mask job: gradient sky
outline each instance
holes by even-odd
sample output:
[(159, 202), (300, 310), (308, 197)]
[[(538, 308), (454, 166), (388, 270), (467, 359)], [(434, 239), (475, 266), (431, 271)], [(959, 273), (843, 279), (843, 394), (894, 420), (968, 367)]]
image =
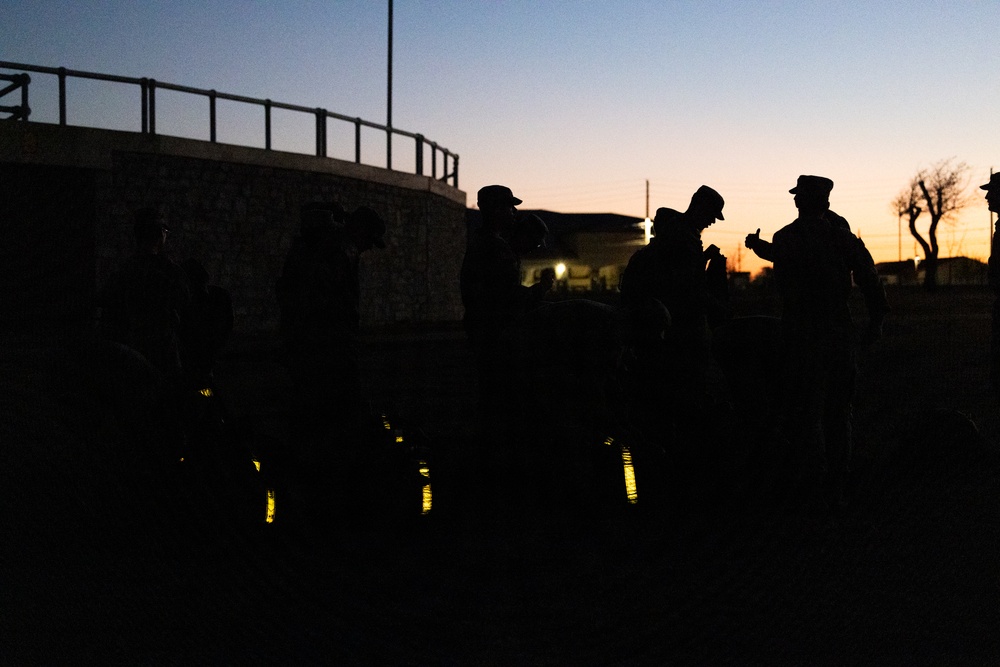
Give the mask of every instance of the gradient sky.
[[(460, 184), (472, 206), (479, 186), (506, 183), (524, 202), (522, 208), (645, 215), (645, 180), (650, 180), (650, 207), (686, 208), (691, 193), (703, 182), (726, 197), (725, 220), (706, 231), (705, 239), (734, 259), (744, 236), (759, 227), (765, 239), (796, 216), (789, 189), (802, 172), (833, 178), (832, 208), (848, 218), (879, 261), (898, 259), (897, 219), (889, 204), (918, 170), (946, 157), (969, 164), (972, 202), (954, 225), (940, 233), (942, 253), (987, 257), (991, 221), (978, 186), (1000, 165), (1000, 53), (1000, 3), (995, 1), (775, 2), (658, 1), (653, 2), (394, 0), (393, 127), (421, 134), (460, 155)], [(0, 60), (140, 77), (321, 108), (379, 123), (386, 122), (387, 2), (376, 0), (277, 2), (221, 1), (5, 0), (0, 28)], [(134, 89), (70, 81), (70, 123), (138, 129), (138, 94)], [(165, 92), (158, 100), (158, 131), (207, 139), (207, 104)], [(261, 111), (220, 103), (219, 141), (263, 145)], [(275, 115), (275, 148), (309, 152), (314, 138), (308, 117)], [(55, 119), (54, 77), (34, 75), (32, 87), (33, 120)], [(331, 127), (332, 155), (351, 159), (350, 129)], [(384, 138), (365, 135), (366, 161), (376, 164), (384, 152)], [(412, 144), (394, 143), (394, 163), (411, 164)], [(903, 236), (902, 258), (914, 257), (913, 238)], [(743, 270), (762, 265), (743, 251)]]

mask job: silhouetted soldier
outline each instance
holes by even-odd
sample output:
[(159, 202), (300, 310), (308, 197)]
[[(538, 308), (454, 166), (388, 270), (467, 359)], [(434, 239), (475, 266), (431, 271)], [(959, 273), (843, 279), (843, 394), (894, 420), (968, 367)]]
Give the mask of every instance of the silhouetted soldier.
[(500, 333), (527, 309), (530, 288), (521, 285), (519, 258), (507, 239), (515, 232), (516, 206), (522, 202), (506, 186), (490, 185), (479, 189), (477, 201), (481, 214), (481, 225), (471, 233), (461, 269), (460, 285), (464, 311), (464, 328), (476, 358), (479, 375), (481, 417), (492, 425), (497, 418), (498, 402), (500, 398), (500, 384), (505, 376), (500, 364), (497, 346)]
[[(706, 412), (720, 396), (721, 374), (711, 354), (711, 338), (708, 313), (716, 314), (724, 311), (726, 306), (710, 291), (706, 266), (707, 257), (701, 239), (701, 232), (717, 220), (723, 220), (724, 200), (716, 190), (703, 185), (694, 194), (686, 211), (670, 221), (659, 235), (658, 259), (665, 276), (661, 291), (650, 295), (662, 302), (670, 313), (671, 323), (666, 342), (666, 377), (668, 381), (668, 401), (682, 440), (690, 442), (701, 438), (701, 423)], [(713, 258), (717, 267), (718, 258)]]
[(186, 382), (189, 387), (200, 389), (211, 386), (214, 367), (220, 352), (232, 332), (234, 321), (232, 301), (228, 291), (219, 286), (209, 284), (209, 274), (198, 260), (191, 258), (182, 263), (182, 268), (186, 276), (191, 298), (181, 317), (179, 332), (181, 347), (181, 360)]
[[(1000, 237), (994, 229), (991, 244), (991, 252), (988, 262), (988, 271), (989, 283), (997, 297), (994, 303), (992, 318), (992, 332), (990, 374), (991, 388), (996, 391), (1000, 388)], [(981, 185), (980, 189), (987, 191), (985, 196), (988, 206), (988, 210), (1000, 214), (1000, 173), (994, 173), (987, 184)]]
[(707, 325), (709, 311), (718, 306), (712, 302), (716, 296), (709, 292), (706, 276), (706, 263), (710, 258), (705, 254), (700, 234), (716, 221), (724, 219), (722, 212), (724, 201), (720, 194), (712, 188), (703, 185), (693, 195), (688, 209), (665, 228), (665, 233), (662, 239), (664, 259), (671, 283), (665, 304), (671, 314), (675, 332), (702, 339)]
[(290, 249), (278, 287), (284, 341), (289, 368), (296, 391), (297, 403), (308, 430), (313, 436), (324, 438), (333, 433), (350, 432), (356, 424), (360, 411), (359, 391), (360, 381), (356, 346), (360, 322), (360, 296), (358, 272), (360, 254), (374, 247), (384, 248), (385, 224), (372, 209), (362, 208), (347, 216), (336, 204), (310, 204), (303, 207), (301, 233)]
[(110, 277), (99, 298), (101, 309), (101, 327), (106, 336), (137, 351), (156, 367), (168, 382), (179, 381), (181, 370), (178, 339), (178, 329), (181, 315), (187, 307), (190, 296), (183, 271), (167, 257), (165, 247), (169, 231), (160, 211), (152, 206), (138, 210), (134, 216), (133, 232), (136, 252)]
[[(359, 497), (363, 477), (348, 475), (334, 483), (329, 475), (335, 470), (357, 470), (366, 452), (358, 441), (362, 414), (360, 371), (357, 345), (360, 323), (359, 255), (374, 247), (384, 248), (385, 223), (372, 209), (364, 207), (346, 215), (338, 204), (314, 203), (302, 207), (301, 235), (293, 244), (278, 283), (286, 357), (294, 391), (296, 425), (301, 429), (289, 459), (278, 463), (279, 475), (289, 475), (293, 493), (292, 518), (330, 519), (329, 507)], [(304, 503), (300, 512), (295, 510), (295, 501)]]
[(470, 233), (460, 275), (460, 286), (464, 312), (464, 328), (475, 358), (478, 374), (480, 435), (477, 448), (470, 452), (474, 489), (483, 510), (495, 511), (493, 493), (504, 472), (512, 463), (510, 443), (501, 432), (508, 414), (510, 398), (505, 388), (510, 371), (499, 342), (501, 334), (526, 310), (525, 287), (521, 285), (520, 264), (517, 255), (507, 240), (514, 232), (516, 208), (521, 202), (506, 186), (490, 185), (479, 189), (477, 200), (481, 215), (481, 224)]
[(492, 185), (481, 188), (477, 199), (482, 222), (469, 239), (460, 275), (460, 285), (464, 311), (464, 325), (468, 338), (478, 352), (485, 352), (494, 344), (498, 335), (523, 309), (518, 257), (507, 240), (514, 230), (516, 208), (521, 202), (506, 186)]
[(670, 293), (669, 273), (662, 246), (661, 238), (666, 238), (668, 225), (682, 215), (678, 210), (662, 207), (656, 211), (653, 221), (653, 235), (649, 243), (639, 248), (631, 257), (621, 278), (619, 288), (623, 305), (633, 307), (638, 305), (649, 299), (658, 299), (662, 304)]
[[(535, 214), (528, 214), (517, 219), (511, 236), (510, 243), (517, 259), (519, 277), (521, 273), (521, 260), (525, 257), (544, 245), (545, 239), (549, 232), (548, 227), (540, 217)], [(523, 310), (529, 310), (538, 306), (546, 294), (553, 286), (555, 277), (554, 270), (543, 270), (538, 282), (529, 286), (523, 286), (520, 291), (523, 302)]]
[(151, 433), (166, 439), (143, 450), (143, 456), (150, 456), (164, 466), (175, 464), (186, 449), (189, 414), (185, 410), (179, 338), (181, 315), (186, 310), (190, 296), (183, 271), (167, 257), (165, 247), (169, 231), (161, 211), (154, 206), (135, 211), (133, 228), (135, 251), (109, 279), (98, 299), (101, 310), (100, 328), (103, 336), (138, 352), (158, 373), (156, 392), (158, 399), (156, 409), (152, 415)]
[(870, 322), (864, 338), (865, 344), (881, 338), (882, 322), (889, 308), (871, 256), (862, 241), (841, 226), (826, 219), (833, 182), (825, 177), (802, 175), (791, 190), (800, 217), (777, 232), (769, 245), (754, 234), (747, 236), (747, 246), (763, 257), (772, 259), (782, 306), (783, 366), (782, 397), (778, 413), (778, 432), (792, 444), (800, 461), (796, 474), (807, 491), (810, 483), (822, 482), (832, 498), (840, 498), (849, 472), (851, 449), (851, 401), (854, 390), (856, 370), (852, 320), (848, 302), (853, 280), (863, 291)]

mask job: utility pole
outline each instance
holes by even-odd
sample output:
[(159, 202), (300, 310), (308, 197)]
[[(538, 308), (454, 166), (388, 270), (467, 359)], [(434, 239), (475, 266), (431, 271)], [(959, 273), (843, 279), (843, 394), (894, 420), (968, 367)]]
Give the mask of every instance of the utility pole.
[(387, 119), (386, 123), (387, 137), (387, 162), (386, 167), (391, 170), (392, 166), (392, 78), (393, 40), (393, 0), (388, 0), (388, 33), (387, 86)]
[(646, 186), (646, 212), (645, 219), (643, 224), (644, 228), (644, 242), (647, 246), (650, 242), (652, 237), (652, 222), (649, 216), (649, 182), (648, 178), (645, 182)]

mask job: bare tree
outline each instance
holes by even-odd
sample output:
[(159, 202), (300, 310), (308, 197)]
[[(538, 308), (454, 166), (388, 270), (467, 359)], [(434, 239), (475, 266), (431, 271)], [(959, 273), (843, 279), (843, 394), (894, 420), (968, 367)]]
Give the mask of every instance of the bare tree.
[[(925, 273), (924, 287), (929, 290), (936, 289), (939, 248), (938, 231), (940, 223), (952, 223), (958, 212), (970, 202), (967, 192), (969, 177), (969, 166), (963, 162), (955, 162), (954, 157), (939, 161), (930, 167), (919, 171), (911, 180), (908, 186), (893, 200), (892, 205), (896, 213), (907, 218), (909, 231), (923, 250)], [(918, 231), (916, 223), (925, 211), (931, 219), (925, 236)]]

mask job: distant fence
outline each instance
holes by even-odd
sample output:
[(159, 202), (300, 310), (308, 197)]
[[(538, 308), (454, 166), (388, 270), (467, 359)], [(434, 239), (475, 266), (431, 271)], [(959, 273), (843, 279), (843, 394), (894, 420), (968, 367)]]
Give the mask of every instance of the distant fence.
[[(10, 82), (0, 92), (0, 98), (20, 91), (20, 105), (0, 106), (0, 113), (9, 113), (7, 120), (28, 121), (31, 113), (28, 91), (31, 79), (27, 71), (58, 76), (59, 125), (67, 125), (67, 106), (66, 81), (69, 77), (135, 85), (140, 89), (141, 133), (156, 135), (156, 90), (164, 89), (205, 97), (209, 100), (208, 108), (209, 142), (217, 143), (216, 102), (221, 99), (263, 107), (264, 150), (271, 150), (272, 109), (281, 109), (308, 114), (315, 117), (315, 154), (320, 157), (333, 157), (328, 155), (327, 130), (328, 118), (354, 125), (354, 163), (361, 164), (361, 134), (362, 126), (386, 132), (386, 168), (392, 170), (392, 139), (394, 135), (412, 138), (415, 143), (415, 174), (424, 176), (425, 146), (430, 148), (431, 177), (458, 187), (458, 164), (459, 156), (418, 134), (404, 131), (358, 118), (354, 118), (319, 108), (312, 108), (264, 99), (260, 99), (162, 82), (149, 78), (137, 78), (31, 65), (0, 61), (0, 69), (16, 70), (21, 73), (11, 75), (0, 73), (0, 81)], [(438, 168), (439, 160), (441, 165), (440, 176)]]

